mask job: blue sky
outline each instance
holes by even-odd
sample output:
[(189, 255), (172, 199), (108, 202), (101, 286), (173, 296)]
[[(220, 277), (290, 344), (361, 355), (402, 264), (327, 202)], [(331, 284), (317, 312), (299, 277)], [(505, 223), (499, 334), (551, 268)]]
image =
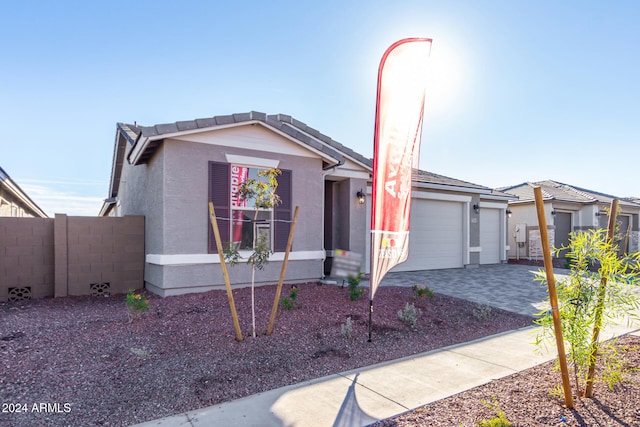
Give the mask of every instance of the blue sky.
[(640, 43), (640, 3), (633, 1), (378, 1), (185, 1), (25, 1), (0, 4), (0, 37), (3, 59), (0, 69), (0, 165), (50, 216), (59, 211), (73, 215), (96, 215), (108, 190), (116, 122), (148, 125), (250, 111), (289, 114), (368, 157), (372, 155), (377, 69), (382, 52), (395, 41), (410, 36), (433, 37), (430, 79), (419, 168), (494, 188), (547, 178), (619, 196), (640, 196)]

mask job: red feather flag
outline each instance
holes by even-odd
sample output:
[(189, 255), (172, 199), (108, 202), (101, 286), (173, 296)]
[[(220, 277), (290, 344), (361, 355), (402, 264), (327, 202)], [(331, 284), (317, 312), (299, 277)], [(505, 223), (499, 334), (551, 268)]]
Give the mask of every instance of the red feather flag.
[(379, 67), (374, 142), (372, 211), (371, 216), (370, 293), (369, 340), (371, 340), (371, 317), (374, 295), (384, 275), (396, 265), (405, 261), (408, 256), (412, 178), (412, 170), (418, 168), (419, 152), (425, 99), (427, 62), (430, 52), (432, 39), (422, 38), (410, 38), (398, 41), (389, 47), (383, 56)]

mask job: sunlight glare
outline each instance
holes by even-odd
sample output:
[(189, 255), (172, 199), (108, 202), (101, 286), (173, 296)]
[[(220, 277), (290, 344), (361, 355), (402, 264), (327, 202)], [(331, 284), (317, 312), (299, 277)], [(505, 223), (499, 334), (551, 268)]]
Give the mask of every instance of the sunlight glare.
[(428, 122), (437, 121), (443, 121), (456, 116), (463, 106), (463, 98), (465, 91), (465, 87), (468, 83), (468, 70), (461, 58), (461, 53), (444, 40), (434, 38), (429, 60), (427, 75), (425, 106), (425, 118)]

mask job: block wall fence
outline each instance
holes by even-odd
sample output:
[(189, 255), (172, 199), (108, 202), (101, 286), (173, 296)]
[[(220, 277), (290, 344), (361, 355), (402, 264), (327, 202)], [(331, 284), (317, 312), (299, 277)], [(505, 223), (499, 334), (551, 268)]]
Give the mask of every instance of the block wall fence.
[(107, 295), (125, 293), (130, 289), (140, 289), (144, 287), (144, 259), (145, 255), (144, 240), (144, 216), (106, 217), (78, 217), (56, 214), (54, 218), (28, 218), (0, 217), (0, 301), (17, 301), (35, 298), (89, 295)]

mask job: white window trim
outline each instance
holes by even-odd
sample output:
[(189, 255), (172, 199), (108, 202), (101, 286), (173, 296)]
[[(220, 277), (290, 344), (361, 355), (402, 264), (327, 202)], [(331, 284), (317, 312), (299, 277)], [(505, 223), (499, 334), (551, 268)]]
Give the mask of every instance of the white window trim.
[(279, 164), (280, 160), (269, 159), (254, 157), (238, 155), (230, 154), (226, 153), (225, 155), (227, 162), (233, 165), (249, 167), (264, 168), (268, 169), (273, 168), (277, 168)]

